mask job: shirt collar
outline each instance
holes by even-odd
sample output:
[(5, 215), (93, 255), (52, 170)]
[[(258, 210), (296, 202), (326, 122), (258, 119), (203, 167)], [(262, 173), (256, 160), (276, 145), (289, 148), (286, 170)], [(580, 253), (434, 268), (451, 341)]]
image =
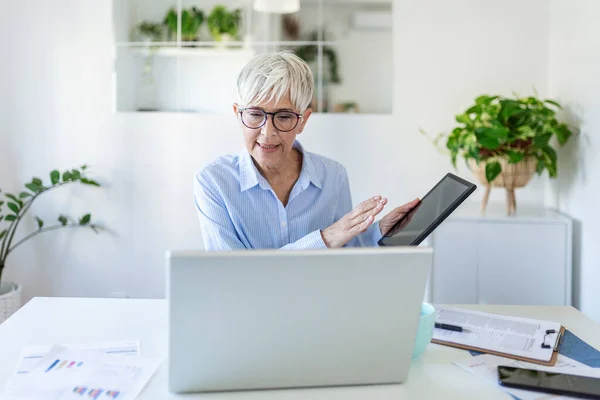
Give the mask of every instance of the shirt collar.
[(303, 155), (303, 160), (301, 173), (298, 181), (303, 189), (306, 189), (311, 181), (317, 188), (322, 189), (321, 181), (319, 176), (317, 175), (313, 160), (310, 153), (305, 152), (303, 146), (296, 140), (294, 143), (294, 147), (298, 149)]
[[(260, 173), (254, 164), (251, 156), (245, 147), (239, 154), (239, 158), (240, 190), (243, 192), (257, 185), (266, 190), (270, 188), (268, 182)], [(298, 182), (304, 191), (311, 182), (318, 188), (322, 190), (322, 183), (317, 173), (310, 153), (305, 152), (303, 146), (296, 140), (292, 146), (298, 149), (303, 155), (303, 159), (301, 173)]]
[(268, 185), (264, 185), (260, 180), (261, 177), (266, 183), (266, 180), (259, 172), (253, 162), (248, 150), (245, 148), (240, 152), (239, 157), (240, 189), (242, 192), (247, 190), (259, 184), (260, 183), (262, 189), (268, 188)]

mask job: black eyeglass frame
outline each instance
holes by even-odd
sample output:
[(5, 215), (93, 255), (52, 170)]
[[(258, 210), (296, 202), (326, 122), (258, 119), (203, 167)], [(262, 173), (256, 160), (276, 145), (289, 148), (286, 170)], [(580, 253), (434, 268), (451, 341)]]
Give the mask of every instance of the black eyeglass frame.
[[(274, 126), (278, 131), (283, 132), (289, 132), (295, 129), (298, 125), (301, 119), (303, 119), (303, 115), (292, 111), (284, 110), (273, 112), (268, 112), (260, 109), (254, 108), (242, 108), (237, 111), (240, 115), (240, 119), (245, 126), (250, 129), (259, 129), (263, 127), (266, 123), (269, 115), (271, 116)], [(278, 128), (275, 122), (275, 116), (280, 113), (290, 113), (296, 115), (298, 119), (297, 119), (296, 123), (292, 128), (287, 130), (283, 130)], [(251, 110), (263, 113), (264, 117), (263, 118), (263, 122), (257, 127), (251, 127), (247, 125), (244, 121), (242, 113), (247, 110)]]

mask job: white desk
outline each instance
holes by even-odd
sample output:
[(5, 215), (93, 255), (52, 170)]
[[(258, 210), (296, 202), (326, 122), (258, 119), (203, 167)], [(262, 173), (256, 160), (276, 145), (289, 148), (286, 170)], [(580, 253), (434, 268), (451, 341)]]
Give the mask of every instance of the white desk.
[[(2, 388), (15, 367), (22, 348), (33, 345), (51, 345), (57, 343), (84, 343), (129, 340), (141, 340), (141, 355), (167, 358), (167, 304), (165, 300), (44, 298), (35, 298), (0, 326), (0, 388)], [(157, 373), (140, 396), (140, 400), (159, 400), (179, 398), (192, 399), (239, 399), (244, 400), (267, 399), (325, 399), (329, 400), (378, 399), (479, 399), (512, 399), (499, 389), (451, 364), (453, 360), (467, 356), (468, 352), (431, 344), (422, 358), (412, 364), (408, 380), (400, 385), (363, 386), (315, 389), (278, 390), (203, 394), (180, 396), (172, 395), (167, 392), (167, 363), (163, 363)], [(473, 306), (464, 307), (502, 314), (552, 320), (560, 322), (586, 342), (600, 349), (600, 326), (572, 307), (560, 306)]]

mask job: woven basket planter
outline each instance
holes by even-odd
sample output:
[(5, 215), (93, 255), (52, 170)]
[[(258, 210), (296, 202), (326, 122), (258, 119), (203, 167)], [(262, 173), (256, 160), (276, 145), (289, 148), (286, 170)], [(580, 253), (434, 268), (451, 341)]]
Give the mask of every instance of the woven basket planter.
[(475, 160), (469, 159), (469, 165), (476, 178), (486, 189), (482, 203), (482, 211), (485, 211), (490, 193), (492, 187), (501, 188), (505, 188), (507, 195), (507, 215), (513, 215), (516, 211), (516, 204), (515, 189), (523, 187), (527, 185), (534, 175), (536, 171), (537, 161), (534, 157), (527, 157), (520, 162), (514, 164), (508, 163), (507, 159), (496, 159), (500, 164), (502, 169), (500, 174), (490, 183), (487, 182), (485, 173), (486, 163), (482, 161), (478, 165)]
[(22, 286), (17, 284), (9, 283), (0, 283), (0, 323), (4, 322), (7, 319), (19, 309), (22, 305), (21, 300)]

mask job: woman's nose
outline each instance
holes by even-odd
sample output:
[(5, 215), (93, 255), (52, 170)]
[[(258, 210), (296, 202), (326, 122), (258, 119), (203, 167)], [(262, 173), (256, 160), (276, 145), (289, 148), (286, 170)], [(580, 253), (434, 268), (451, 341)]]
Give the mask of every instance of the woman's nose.
[(261, 128), (261, 134), (267, 135), (267, 136), (276, 134), (277, 130), (274, 125), (272, 116), (268, 115), (264, 125)]

